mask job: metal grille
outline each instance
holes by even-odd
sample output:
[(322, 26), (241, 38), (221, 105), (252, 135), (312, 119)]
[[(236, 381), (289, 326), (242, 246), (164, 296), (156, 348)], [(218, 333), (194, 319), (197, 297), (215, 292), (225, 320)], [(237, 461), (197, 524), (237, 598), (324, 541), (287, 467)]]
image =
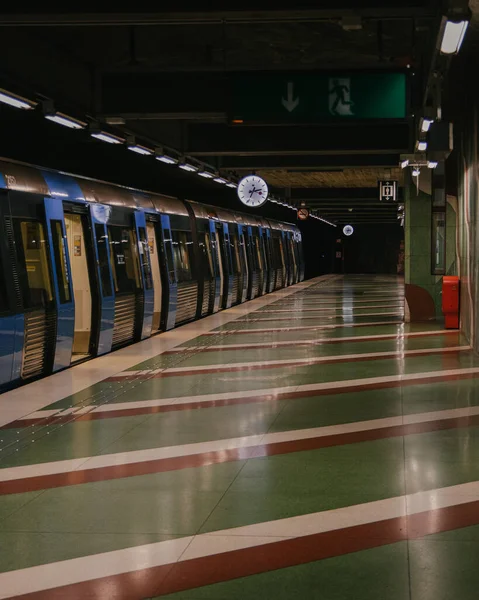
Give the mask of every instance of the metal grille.
[(56, 318), (55, 313), (47, 314), (45, 310), (39, 310), (25, 314), (25, 333), (23, 359), (21, 375), (23, 379), (46, 374), (48, 370), (50, 361), (49, 359), (54, 348), (56, 335)]
[(135, 330), (137, 301), (135, 294), (124, 296), (117, 296), (115, 299), (115, 311), (112, 348), (116, 348), (121, 345), (134, 341)]
[(258, 275), (256, 272), (252, 274), (252, 280), (251, 295), (251, 299), (256, 298), (258, 294), (258, 283), (259, 285), (258, 279)]
[(240, 274), (236, 274), (233, 276), (232, 291), (232, 305), (238, 304), (241, 300), (239, 296), (239, 284)]
[(276, 274), (276, 280), (275, 289), (279, 289), (283, 287), (283, 270), (281, 269), (277, 269)]
[(197, 308), (198, 286), (197, 281), (178, 285), (177, 305), (175, 325), (195, 318)]
[(16, 306), (18, 308), (22, 308), (22, 299), (18, 273), (17, 268), (15, 248), (13, 231), (13, 227), (12, 218), (8, 216), (5, 216), (5, 229), (7, 237), (8, 244), (9, 258), (9, 263), (11, 271), (13, 276)]

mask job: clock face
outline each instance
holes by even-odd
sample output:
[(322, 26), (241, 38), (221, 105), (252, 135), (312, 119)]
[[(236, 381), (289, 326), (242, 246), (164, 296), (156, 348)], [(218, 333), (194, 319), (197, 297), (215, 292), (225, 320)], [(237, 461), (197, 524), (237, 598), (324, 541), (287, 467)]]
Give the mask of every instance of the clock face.
[(343, 231), (344, 235), (349, 236), (354, 232), (354, 228), (350, 225), (346, 225), (343, 229)]
[(246, 205), (252, 207), (258, 207), (262, 205), (267, 201), (268, 195), (268, 187), (265, 181), (257, 175), (250, 175), (243, 178), (238, 185), (237, 191), (239, 199)]

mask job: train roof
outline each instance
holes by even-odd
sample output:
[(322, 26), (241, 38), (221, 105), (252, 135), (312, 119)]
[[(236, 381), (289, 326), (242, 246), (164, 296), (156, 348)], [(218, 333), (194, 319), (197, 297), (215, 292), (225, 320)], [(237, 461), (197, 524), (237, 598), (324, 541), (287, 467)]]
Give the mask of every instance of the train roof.
[[(173, 214), (188, 216), (188, 211), (183, 201), (175, 197), (154, 192), (144, 191), (112, 183), (32, 165), (6, 158), (0, 157), (0, 188), (54, 197), (64, 201), (71, 201), (108, 204), (108, 205), (142, 209), (149, 212)], [(290, 223), (283, 223), (257, 215), (253, 215), (215, 206), (188, 200), (196, 217), (203, 218), (214, 218), (227, 222), (236, 222), (256, 226), (270, 226), (274, 229), (296, 231), (297, 227)]]

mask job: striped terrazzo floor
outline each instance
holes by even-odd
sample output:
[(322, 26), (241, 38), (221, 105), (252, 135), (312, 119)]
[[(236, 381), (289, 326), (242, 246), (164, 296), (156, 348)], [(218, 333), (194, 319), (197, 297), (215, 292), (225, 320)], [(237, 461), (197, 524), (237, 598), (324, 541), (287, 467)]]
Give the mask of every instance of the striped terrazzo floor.
[[(22, 388), (25, 410), (19, 415), (17, 404), (0, 428), (0, 598), (64, 600), (109, 599), (227, 600), (239, 598), (349, 600), (417, 600), (476, 599), (478, 586), (479, 524), (479, 361), (458, 331), (445, 330), (440, 323), (404, 324), (403, 283), (395, 278), (325, 276), (251, 302), (176, 331), (177, 340), (155, 351), (156, 338), (81, 366), (85, 384), (77, 380), (71, 394), (58, 392), (64, 373), (51, 377), (49, 386), (34, 384)], [(0, 406), (23, 401), (18, 391), (5, 393)], [(116, 353), (123, 361), (115, 371)]]

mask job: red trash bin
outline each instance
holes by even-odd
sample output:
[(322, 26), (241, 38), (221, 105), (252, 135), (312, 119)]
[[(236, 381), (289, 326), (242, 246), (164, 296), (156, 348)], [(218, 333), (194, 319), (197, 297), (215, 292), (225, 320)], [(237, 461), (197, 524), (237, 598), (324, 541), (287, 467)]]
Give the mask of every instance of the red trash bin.
[(459, 328), (459, 316), (460, 284), (459, 277), (455, 276), (443, 276), (442, 295), (442, 309), (445, 319), (445, 328)]

